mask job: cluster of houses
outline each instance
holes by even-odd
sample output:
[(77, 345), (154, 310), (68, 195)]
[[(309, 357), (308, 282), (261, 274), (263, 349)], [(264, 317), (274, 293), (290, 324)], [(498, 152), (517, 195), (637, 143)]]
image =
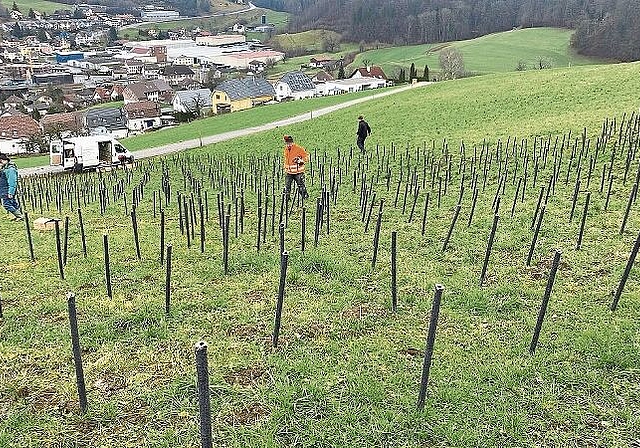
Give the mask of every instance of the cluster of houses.
[[(238, 111), (266, 103), (301, 99), (385, 87), (389, 82), (379, 67), (363, 67), (356, 70), (346, 79), (334, 79), (330, 72), (335, 71), (340, 61), (311, 59), (308, 67), (319, 68), (318, 72), (310, 76), (300, 71), (289, 72), (277, 79), (264, 79), (265, 70), (285, 58), (284, 53), (272, 50), (258, 41), (248, 41), (243, 34), (214, 34), (202, 31), (184, 39), (177, 35), (170, 39), (128, 42), (116, 42), (110, 46), (95, 43), (102, 35), (105, 24), (119, 26), (128, 21), (128, 17), (111, 17), (98, 7), (83, 10), (81, 18), (72, 19), (61, 13), (53, 20), (45, 19), (31, 10), (29, 19), (0, 24), (9, 30), (18, 25), (22, 27), (42, 26), (45, 34), (22, 37), (10, 36), (0, 42), (0, 143), (0, 152), (12, 154), (45, 149), (47, 139), (64, 134), (87, 135), (110, 134), (120, 138), (146, 132), (203, 116)], [(72, 50), (64, 37), (73, 33), (76, 39), (85, 35), (88, 50)], [(92, 21), (100, 21), (101, 26), (91, 27)]]
[[(355, 70), (348, 79), (335, 79), (325, 71), (321, 71), (312, 78), (300, 71), (288, 72), (274, 82), (255, 76), (224, 80), (213, 89), (205, 88), (195, 88), (175, 90), (167, 80), (161, 78), (137, 82), (111, 89), (100, 87), (94, 89), (91, 99), (108, 102), (114, 99), (122, 99), (123, 105), (111, 107), (95, 107), (85, 110), (55, 113), (46, 113), (48, 105), (54, 100), (45, 94), (27, 99), (14, 93), (4, 101), (4, 108), (0, 113), (0, 152), (13, 154), (36, 150), (32, 142), (38, 141), (39, 136), (90, 135), (111, 135), (118, 139), (174, 125), (179, 117), (194, 118), (243, 110), (267, 103), (295, 100), (386, 87), (389, 83), (380, 67), (363, 67)], [(32, 117), (35, 110), (42, 110), (39, 123)]]

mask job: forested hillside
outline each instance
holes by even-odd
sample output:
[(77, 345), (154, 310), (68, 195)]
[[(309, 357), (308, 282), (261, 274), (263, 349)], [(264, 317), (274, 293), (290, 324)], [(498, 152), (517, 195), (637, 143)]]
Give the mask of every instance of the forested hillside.
[(564, 27), (577, 29), (573, 44), (581, 53), (602, 57), (609, 57), (625, 61), (640, 59), (640, 2), (632, 0), (461, 0), (455, 2), (441, 0), (254, 0), (255, 5), (294, 13), (290, 22), (290, 30), (295, 32), (315, 28), (325, 28), (340, 32), (347, 40), (372, 42), (377, 41), (395, 44), (409, 44), (452, 41), (471, 38), (516, 27), (532, 27), (543, 26)]

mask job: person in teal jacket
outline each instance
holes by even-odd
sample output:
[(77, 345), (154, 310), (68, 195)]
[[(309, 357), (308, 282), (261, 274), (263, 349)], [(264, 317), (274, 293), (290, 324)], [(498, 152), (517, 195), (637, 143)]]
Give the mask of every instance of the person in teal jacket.
[(12, 214), (19, 220), (23, 219), (19, 204), (15, 196), (18, 182), (18, 173), (16, 165), (10, 161), (9, 157), (5, 154), (0, 153), (0, 199), (5, 209)]

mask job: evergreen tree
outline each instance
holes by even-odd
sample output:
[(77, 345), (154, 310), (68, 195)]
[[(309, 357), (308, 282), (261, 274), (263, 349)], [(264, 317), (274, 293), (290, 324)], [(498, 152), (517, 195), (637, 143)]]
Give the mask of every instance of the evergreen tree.
[(428, 82), (429, 82), (429, 69), (428, 65), (425, 64), (424, 70), (423, 73), (423, 79)]
[(410, 67), (409, 78), (411, 80), (417, 78), (417, 70), (415, 66), (415, 63), (412, 63)]
[(12, 6), (12, 10), (15, 11), (20, 12), (20, 11), (15, 1), (14, 1)]
[(17, 21), (11, 32), (12, 36), (19, 39), (23, 37), (23, 32), (21, 27)]
[(341, 63), (338, 73), (338, 79), (345, 79), (345, 73), (343, 65)]

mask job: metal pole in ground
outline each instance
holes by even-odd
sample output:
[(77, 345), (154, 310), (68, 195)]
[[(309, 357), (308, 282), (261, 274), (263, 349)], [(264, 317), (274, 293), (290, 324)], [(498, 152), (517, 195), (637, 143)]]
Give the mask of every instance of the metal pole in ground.
[(489, 260), (492, 247), (494, 240), (499, 218), (499, 215), (495, 214), (486, 252), (484, 260), (481, 274), (480, 279), (480, 285), (482, 285), (485, 279)]
[(75, 296), (73, 293), (69, 292), (67, 296), (71, 335), (74, 360), (78, 393), (81, 411), (85, 413), (88, 407), (82, 361), (80, 348), (76, 309)]
[(62, 255), (61, 251), (60, 230), (59, 225), (59, 221), (57, 220), (56, 219), (54, 224), (55, 226), (56, 241), (57, 257), (60, 277), (63, 281), (64, 279), (64, 272)]
[(29, 224), (29, 219), (28, 214), (25, 210), (24, 215), (24, 221), (25, 223), (28, 242), (30, 254), (30, 257), (31, 261), (35, 261), (35, 258), (33, 246), (33, 242)]
[(618, 303), (627, 280), (636, 257), (638, 252), (640, 248), (640, 233), (637, 238), (633, 247), (622, 277), (620, 282), (614, 295), (614, 298), (610, 307), (611, 311), (615, 311), (617, 307)]
[(173, 245), (169, 244), (166, 249), (166, 262), (167, 260), (166, 269), (165, 294), (165, 313), (169, 316), (170, 310), (171, 283), (172, 263), (172, 246)]
[(85, 259), (87, 256), (87, 252), (86, 239), (83, 220), (81, 208), (78, 208), (78, 214), (79, 224), (81, 235), (82, 246), (83, 252)]
[(209, 380), (207, 352), (207, 342), (201, 341), (195, 345), (197, 379), (199, 406), (200, 426), (201, 448), (212, 448), (211, 419)]
[(105, 269), (105, 275), (107, 294), (109, 298), (112, 298), (112, 290), (110, 272), (109, 250), (108, 241), (108, 235), (104, 233), (103, 238), (104, 257)]
[(280, 278), (275, 318), (274, 329), (272, 344), (274, 348), (277, 348), (278, 341), (281, 323), (281, 318), (285, 288), (286, 273), (287, 269), (288, 261), (288, 252), (284, 251), (281, 256), (281, 263)]
[(433, 353), (437, 323), (438, 319), (442, 294), (444, 290), (444, 286), (440, 284), (436, 284), (435, 287), (434, 298), (432, 306), (424, 359), (422, 373), (419, 395), (417, 406), (419, 410), (423, 410), (425, 402), (429, 374)]
[(529, 350), (530, 354), (533, 355), (535, 351), (542, 325), (545, 315), (550, 296), (559, 264), (561, 253), (556, 250), (553, 262), (551, 269), (542, 303), (540, 308), (536, 325)]
[(397, 231), (392, 231), (391, 236), (391, 284), (392, 306), (392, 311), (396, 313), (397, 307), (397, 265), (396, 261), (397, 245)]

